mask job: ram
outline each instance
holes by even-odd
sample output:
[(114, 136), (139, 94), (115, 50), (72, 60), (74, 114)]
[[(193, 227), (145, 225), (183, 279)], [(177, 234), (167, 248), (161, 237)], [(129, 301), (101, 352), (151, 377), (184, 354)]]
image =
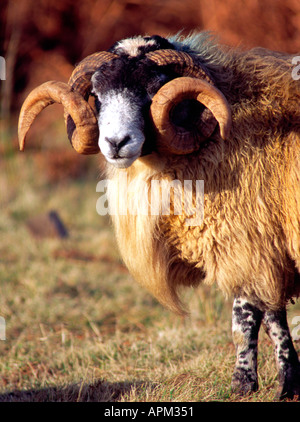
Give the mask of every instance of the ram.
[[(129, 213), (114, 213), (112, 217), (121, 254), (132, 275), (166, 307), (180, 314), (186, 313), (179, 297), (179, 287), (216, 283), (225, 296), (233, 296), (232, 332), (236, 350), (236, 361), (232, 381), (232, 390), (244, 394), (258, 389), (257, 364), (258, 329), (263, 325), (274, 344), (279, 376), (278, 398), (300, 396), (300, 365), (287, 325), (286, 306), (300, 291), (300, 84), (292, 75), (293, 69), (292, 56), (258, 48), (248, 51), (232, 49), (218, 44), (210, 34), (200, 32), (184, 37), (177, 35), (167, 39), (159, 36), (138, 36), (117, 42), (109, 51), (96, 53), (84, 59), (75, 69), (68, 83), (51, 81), (39, 86), (29, 94), (21, 110), (19, 124), (20, 148), (24, 148), (26, 134), (35, 118), (42, 109), (54, 102), (63, 103), (68, 136), (75, 150), (80, 153), (91, 154), (101, 151), (107, 161), (106, 178), (115, 183), (107, 185), (110, 204), (121, 200), (124, 193), (118, 184), (124, 174), (136, 193), (126, 198)], [(159, 182), (158, 196), (164, 184), (180, 182), (169, 195), (171, 202), (170, 212), (139, 212), (140, 200), (148, 186), (148, 198), (150, 203), (152, 182)], [(192, 181), (195, 193), (196, 182), (202, 180), (204, 184), (203, 215), (198, 224), (187, 224), (198, 205), (194, 194), (188, 207), (183, 205), (181, 213), (176, 212), (176, 205), (185, 200), (179, 191), (186, 181)], [(95, 110), (87, 100), (92, 94), (95, 98)]]

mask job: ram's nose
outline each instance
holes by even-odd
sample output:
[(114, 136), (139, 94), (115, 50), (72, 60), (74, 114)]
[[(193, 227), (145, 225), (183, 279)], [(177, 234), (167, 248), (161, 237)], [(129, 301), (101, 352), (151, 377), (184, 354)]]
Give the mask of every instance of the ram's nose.
[(107, 145), (108, 151), (111, 158), (117, 158), (123, 155), (121, 150), (130, 142), (131, 138), (129, 135), (128, 135), (121, 139), (105, 137), (105, 141)]

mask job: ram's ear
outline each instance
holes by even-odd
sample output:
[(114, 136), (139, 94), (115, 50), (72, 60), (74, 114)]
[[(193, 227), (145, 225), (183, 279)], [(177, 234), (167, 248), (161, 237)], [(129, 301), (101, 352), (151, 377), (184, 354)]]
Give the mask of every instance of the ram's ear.
[(23, 150), (25, 146), (26, 135), (35, 119), (44, 108), (54, 103), (58, 103), (62, 104), (64, 108), (65, 116), (70, 116), (76, 127), (68, 128), (72, 145), (77, 152), (81, 154), (94, 154), (99, 152), (98, 142), (99, 134), (97, 120), (92, 109), (82, 96), (77, 92), (72, 90), (70, 86), (62, 82), (54, 81), (49, 81), (34, 89), (27, 97), (21, 109), (19, 118), (18, 131), (20, 149)]
[(74, 90), (81, 94), (86, 100), (90, 94), (92, 88), (92, 84), (91, 80), (95, 72), (105, 63), (107, 63), (117, 57), (119, 57), (114, 54), (106, 51), (100, 51), (102, 52), (97, 52), (90, 55), (85, 58), (77, 65), (69, 79), (68, 83), (72, 88)]
[(107, 82), (100, 71), (97, 71), (92, 75), (91, 80), (91, 93), (95, 94), (94, 95), (102, 91), (106, 82)]
[[(176, 154), (189, 154), (199, 149), (201, 143), (210, 137), (219, 123), (220, 135), (225, 140), (229, 135), (231, 127), (231, 112), (229, 104), (222, 93), (215, 87), (204, 80), (186, 77), (180, 77), (169, 82), (162, 87), (153, 98), (150, 110), (153, 122), (158, 134), (158, 142), (157, 149)], [(178, 121), (172, 117), (175, 108), (187, 100), (197, 101), (199, 104), (199, 114), (193, 125), (189, 128), (178, 125)]]

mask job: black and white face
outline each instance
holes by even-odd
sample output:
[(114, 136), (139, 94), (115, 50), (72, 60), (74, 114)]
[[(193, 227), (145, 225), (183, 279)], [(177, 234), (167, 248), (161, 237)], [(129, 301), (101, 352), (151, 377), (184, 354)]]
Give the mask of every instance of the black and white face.
[[(139, 49), (139, 45), (144, 51), (148, 42), (141, 38), (140, 40), (135, 39), (134, 41), (126, 40), (122, 43), (118, 43), (113, 50), (121, 55), (120, 56), (102, 65), (92, 78), (92, 92), (96, 98), (96, 103), (99, 113), (98, 119), (99, 129), (99, 147), (106, 160), (118, 168), (127, 168), (138, 158), (151, 148), (151, 136), (153, 136), (149, 115), (152, 98), (162, 85), (173, 77), (169, 74), (163, 73), (160, 68), (148, 60)], [(152, 38), (149, 42), (149, 47), (153, 48), (155, 44)]]
[(100, 136), (99, 137), (99, 147), (106, 160), (118, 168), (127, 168), (138, 158), (142, 155), (142, 151), (145, 140), (145, 123), (142, 111), (148, 98), (142, 98), (129, 91), (126, 87), (122, 90), (111, 90), (102, 94), (98, 92), (98, 99), (100, 103), (99, 117), (98, 120)]

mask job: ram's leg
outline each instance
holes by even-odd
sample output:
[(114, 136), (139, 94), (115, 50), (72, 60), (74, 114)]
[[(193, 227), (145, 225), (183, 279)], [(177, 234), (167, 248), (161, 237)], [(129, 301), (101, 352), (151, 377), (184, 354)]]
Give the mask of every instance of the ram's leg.
[(232, 331), (233, 339), (236, 349), (236, 362), (231, 385), (233, 391), (242, 394), (247, 394), (247, 393), (258, 390), (257, 365), (257, 346), (259, 329), (262, 321), (263, 313), (245, 299), (240, 297), (234, 299), (232, 317)]
[(299, 360), (290, 335), (285, 309), (277, 312), (268, 311), (264, 313), (263, 322), (264, 328), (274, 344), (275, 348), (275, 354), (279, 375), (279, 388), (275, 398), (279, 399), (290, 398), (292, 399), (296, 397), (300, 398), (300, 367)]

